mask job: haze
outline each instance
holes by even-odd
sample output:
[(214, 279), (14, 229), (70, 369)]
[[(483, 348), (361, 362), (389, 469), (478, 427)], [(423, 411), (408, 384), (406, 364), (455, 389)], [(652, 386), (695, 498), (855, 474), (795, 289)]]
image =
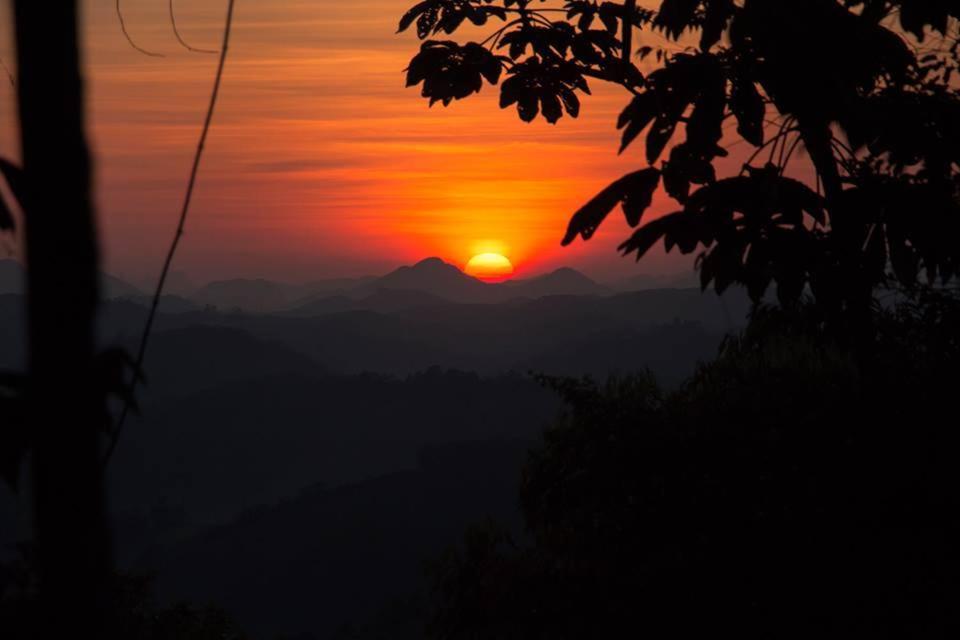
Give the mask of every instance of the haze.
[[(618, 257), (615, 248), (625, 235), (622, 221), (611, 221), (593, 242), (561, 250), (559, 240), (570, 214), (612, 179), (635, 167), (636, 157), (617, 158), (614, 122), (626, 96), (597, 84), (582, 117), (553, 127), (540, 122), (525, 126), (512, 112), (496, 109), (494, 90), (438, 113), (403, 87), (403, 71), (416, 44), (411, 34), (391, 37), (407, 3), (402, 0), (360, 0), (344, 3), (282, 0), (245, 4), (239, 13), (221, 102), (178, 267), (196, 281), (238, 277), (264, 277), (297, 282), (323, 277), (379, 274), (434, 254), (462, 267), (475, 254), (490, 251), (506, 254), (523, 277), (570, 265), (606, 281), (638, 272), (633, 262)], [(91, 129), (98, 162), (98, 195), (108, 271), (143, 285), (154, 279), (173, 228), (213, 73), (214, 56), (188, 53), (176, 45), (162, 1), (124, 0), (126, 23), (139, 45), (166, 57), (147, 57), (133, 50), (122, 37), (112, 2), (88, 3), (85, 16)], [(216, 48), (224, 13), (220, 0), (178, 3), (181, 32), (194, 46)], [(0, 83), (0, 150), (16, 156), (13, 94), (9, 84)], [(643, 264), (646, 273), (683, 271), (688, 262), (658, 255)], [(6, 62), (13, 64), (12, 37), (6, 30), (0, 50)], [(10, 24), (4, 4), (0, 19)]]

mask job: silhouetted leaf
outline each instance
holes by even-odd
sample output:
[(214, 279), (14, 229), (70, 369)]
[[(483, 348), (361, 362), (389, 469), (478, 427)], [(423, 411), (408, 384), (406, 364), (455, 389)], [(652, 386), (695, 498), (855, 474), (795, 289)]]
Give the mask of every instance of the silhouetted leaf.
[(438, 101), (447, 106), (454, 100), (462, 99), (481, 90), (484, 78), (493, 85), (499, 80), (501, 71), (500, 60), (485, 48), (475, 43), (469, 43), (463, 46), (447, 41), (427, 41), (422, 45), (420, 53), (412, 59), (407, 71), (407, 87), (415, 86), (423, 82), (422, 97), (429, 98), (431, 106)]
[(721, 40), (722, 34), (734, 12), (735, 6), (733, 0), (708, 0), (702, 22), (700, 45), (701, 50), (708, 51)]
[(506, 13), (502, 7), (483, 6), (472, 0), (426, 0), (415, 5), (401, 18), (398, 28), (398, 33), (405, 31), (416, 21), (418, 38), (423, 39), (442, 31), (448, 34), (453, 34), (466, 20), (477, 26), (485, 25), (489, 16), (494, 16), (506, 20)]
[(683, 212), (674, 212), (649, 222), (639, 229), (625, 242), (617, 248), (625, 255), (636, 253), (637, 262), (659, 241), (673, 228), (679, 223), (682, 223)]
[(725, 79), (718, 73), (704, 74), (699, 94), (694, 103), (694, 107), (686, 125), (687, 144), (701, 151), (705, 154), (717, 150), (722, 137), (722, 126), (724, 118), (726, 103)]
[[(664, 67), (649, 75), (646, 80), (647, 92), (652, 94), (655, 102), (655, 118), (646, 138), (646, 159), (651, 165), (658, 159), (669, 142), (685, 112), (691, 104), (701, 100), (700, 123), (694, 125), (705, 139), (701, 143), (706, 144), (715, 137), (718, 109), (721, 120), (724, 98), (722, 69), (714, 55), (702, 53), (697, 55), (687, 54), (677, 55)], [(635, 120), (648, 114), (649, 104), (636, 102), (635, 112), (626, 117), (630, 120)]]
[(730, 106), (737, 120), (737, 132), (752, 145), (758, 147), (764, 143), (764, 121), (766, 108), (762, 97), (752, 81), (739, 77), (735, 77), (732, 86)]
[(697, 151), (689, 143), (685, 142), (672, 147), (669, 161), (664, 163), (663, 170), (663, 180), (665, 188), (668, 194), (680, 202), (685, 202), (689, 194), (691, 184), (705, 185), (716, 181), (716, 174), (712, 162), (713, 156)]
[(426, 0), (417, 4), (408, 11), (401, 19), (398, 28), (398, 33), (405, 31), (412, 23), (424, 13), (431, 4), (430, 0)]
[(633, 228), (639, 224), (645, 211), (650, 207), (654, 193), (659, 185), (660, 177), (660, 172), (654, 169), (646, 169), (635, 174), (625, 185), (622, 200), (622, 207), (628, 224)]
[(655, 27), (663, 30), (668, 37), (675, 40), (680, 38), (684, 31), (695, 26), (695, 17), (701, 0), (663, 0), (654, 22)]
[(652, 167), (626, 175), (606, 188), (585, 205), (572, 217), (561, 245), (566, 246), (573, 242), (579, 234), (584, 240), (590, 239), (603, 221), (616, 205), (622, 203), (627, 222), (632, 226), (639, 224), (643, 214), (652, 202), (652, 197), (659, 183), (660, 172)]
[(944, 35), (948, 33), (949, 17), (960, 20), (960, 8), (954, 0), (925, 0), (921, 2), (913, 0), (902, 0), (898, 3), (900, 23), (905, 30), (911, 33), (921, 42), (925, 40), (927, 27)]
[(622, 139), (619, 153), (622, 153), (653, 120), (657, 113), (657, 101), (652, 92), (645, 92), (635, 97), (621, 114), (617, 123), (617, 129), (623, 129)]
[(516, 104), (520, 118), (526, 122), (532, 122), (540, 112), (549, 123), (554, 124), (562, 117), (564, 109), (572, 117), (578, 117), (580, 110), (580, 102), (574, 90), (589, 91), (586, 83), (576, 67), (565, 61), (551, 61), (543, 62), (538, 56), (533, 56), (523, 62), (516, 64), (509, 70), (507, 79), (501, 85), (500, 108), (506, 108)]

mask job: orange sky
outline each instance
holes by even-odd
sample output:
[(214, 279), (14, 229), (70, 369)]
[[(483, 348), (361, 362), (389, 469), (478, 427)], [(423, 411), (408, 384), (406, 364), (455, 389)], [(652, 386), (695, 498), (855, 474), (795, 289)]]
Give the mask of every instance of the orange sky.
[[(256, 276), (294, 280), (378, 272), (434, 254), (462, 266), (473, 254), (493, 250), (509, 256), (521, 276), (568, 264), (601, 278), (685, 269), (686, 261), (654, 254), (639, 266), (616, 255), (615, 247), (629, 232), (621, 217), (612, 218), (591, 242), (561, 250), (559, 243), (570, 214), (607, 183), (642, 164), (640, 146), (618, 159), (615, 118), (626, 102), (624, 91), (593, 83), (595, 96), (587, 100), (580, 120), (563, 119), (558, 126), (520, 123), (514, 111), (499, 111), (493, 89), (448, 108), (429, 108), (415, 90), (404, 89), (403, 69), (419, 44), (412, 34), (394, 35), (398, 18), (413, 0), (239, 0), (231, 56), (191, 218), (176, 266), (197, 280)], [(216, 63), (215, 56), (191, 54), (178, 47), (166, 19), (166, 0), (124, 0), (128, 28), (144, 48), (164, 53), (164, 58), (146, 58), (125, 43), (113, 11), (114, 0), (89, 0), (85, 7), (91, 133), (98, 164), (98, 195), (108, 270), (138, 281), (153, 277), (172, 232)], [(216, 47), (226, 2), (222, 0), (179, 0), (181, 31), (194, 46)], [(0, 82), (0, 150), (15, 155), (11, 88)], [(13, 63), (11, 36), (5, 30), (0, 47), (4, 60)], [(653, 213), (666, 211), (669, 202), (659, 197)], [(3, 2), (2, 24), (10, 25)]]

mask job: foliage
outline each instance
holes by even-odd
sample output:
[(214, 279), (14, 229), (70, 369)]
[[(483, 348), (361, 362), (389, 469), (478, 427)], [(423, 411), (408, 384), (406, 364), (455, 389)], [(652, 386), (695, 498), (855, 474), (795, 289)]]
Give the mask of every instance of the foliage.
[(520, 495), (531, 542), (519, 545), (489, 526), (469, 533), (462, 548), (449, 553), (435, 573), (439, 602), (432, 631), (437, 638), (563, 638), (640, 636), (689, 638), (732, 631), (742, 637), (945, 637), (957, 631), (953, 603), (960, 593), (956, 486), (960, 478), (951, 454), (960, 443), (946, 416), (955, 415), (951, 394), (960, 355), (955, 329), (960, 300), (955, 293), (925, 291), (873, 314), (875, 340), (869, 353), (852, 353), (833, 342), (821, 309), (811, 304), (792, 311), (761, 307), (746, 333), (728, 341), (717, 360), (704, 366), (680, 389), (667, 393), (648, 374), (612, 380), (601, 386), (589, 380), (545, 379), (570, 405), (526, 464)]
[[(134, 640), (242, 640), (246, 637), (226, 613), (215, 606), (199, 607), (184, 603), (165, 608), (158, 607), (154, 599), (152, 576), (135, 573), (118, 573), (113, 578), (108, 615), (108, 623), (112, 637)], [(37, 580), (35, 568), (36, 556), (31, 545), (20, 545), (20, 557), (16, 561), (0, 565), (0, 626), (10, 640), (24, 640), (35, 637), (35, 616), (39, 614)]]
[[(0, 425), (0, 480), (16, 491), (18, 487), (23, 461), (33, 445), (35, 436), (27, 421), (28, 375), (0, 370), (0, 416), (4, 417)], [(129, 405), (134, 412), (139, 412), (139, 407), (133, 394), (133, 384), (127, 380), (143, 381), (142, 373), (125, 349), (114, 347), (102, 350), (95, 358), (94, 378), (103, 397), (113, 397)], [(105, 422), (100, 425), (109, 434), (109, 430)]]
[[(530, 0), (426, 0), (413, 7), (400, 21), (400, 32), (417, 23), (417, 36), (425, 42), (408, 69), (408, 87), (422, 83), (424, 98), (447, 105), (481, 90), (483, 77), (495, 85), (502, 66), (501, 108), (514, 107), (528, 123), (539, 115), (551, 123), (580, 114), (580, 94), (590, 94), (589, 78), (622, 86), (631, 96), (616, 125), (622, 132), (621, 153), (644, 134), (646, 168), (617, 181), (574, 215), (562, 244), (591, 237), (605, 217), (620, 203), (631, 227), (639, 227), (659, 185), (681, 206), (676, 212), (645, 223), (619, 249), (639, 259), (658, 243), (698, 257), (702, 285), (721, 292), (735, 282), (746, 286), (756, 301), (775, 283), (781, 303), (795, 304), (808, 288), (820, 303), (836, 309), (865, 309), (876, 286), (893, 282), (909, 286), (922, 274), (928, 282), (946, 282), (958, 275), (960, 216), (960, 98), (955, 80), (960, 61), (960, 5), (946, 0), (663, 0), (655, 11), (638, 7), (635, 1), (572, 0), (561, 4)], [(430, 39), (441, 33), (452, 34), (469, 21), (475, 27), (496, 26), (485, 40), (464, 44)], [(718, 160), (728, 156), (728, 147), (743, 142), (754, 150), (739, 174), (723, 175)], [(784, 174), (801, 149), (807, 152), (817, 184), (798, 183)], [(733, 126), (738, 138), (728, 144)]]

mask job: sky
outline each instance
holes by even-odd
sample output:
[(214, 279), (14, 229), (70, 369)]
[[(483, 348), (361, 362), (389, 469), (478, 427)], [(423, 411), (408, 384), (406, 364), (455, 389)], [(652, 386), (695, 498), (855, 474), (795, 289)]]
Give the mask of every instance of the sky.
[[(419, 44), (414, 34), (395, 35), (398, 20), (413, 0), (239, 0), (226, 74), (187, 229), (174, 267), (197, 282), (236, 277), (259, 277), (291, 281), (375, 274), (434, 255), (463, 267), (475, 253), (500, 252), (514, 263), (519, 278), (570, 265), (604, 281), (639, 274), (683, 272), (691, 260), (655, 251), (639, 265), (615, 251), (631, 232), (620, 215), (611, 216), (591, 242), (559, 247), (570, 215), (599, 190), (625, 173), (644, 166), (640, 144), (618, 158), (615, 119), (629, 98), (623, 89), (594, 82), (579, 119), (564, 118), (558, 125), (521, 123), (514, 111), (498, 109), (498, 90), (490, 86), (466, 101), (430, 108), (415, 89), (405, 89), (403, 71)], [(114, 0), (84, 1), (84, 33), (90, 136), (96, 162), (96, 190), (106, 270), (140, 284), (155, 278), (174, 229), (213, 78), (217, 56), (191, 53), (178, 46), (169, 24), (166, 0), (123, 0), (126, 26), (139, 45), (164, 57), (147, 57), (127, 45), (116, 17)], [(218, 48), (227, 0), (180, 0), (176, 3), (181, 33), (195, 47)], [(16, 158), (15, 103), (10, 84), (0, 82), (0, 152)], [(15, 66), (7, 2), (0, 9), (0, 54), (9, 67)], [(651, 216), (672, 210), (668, 198), (656, 196)]]

